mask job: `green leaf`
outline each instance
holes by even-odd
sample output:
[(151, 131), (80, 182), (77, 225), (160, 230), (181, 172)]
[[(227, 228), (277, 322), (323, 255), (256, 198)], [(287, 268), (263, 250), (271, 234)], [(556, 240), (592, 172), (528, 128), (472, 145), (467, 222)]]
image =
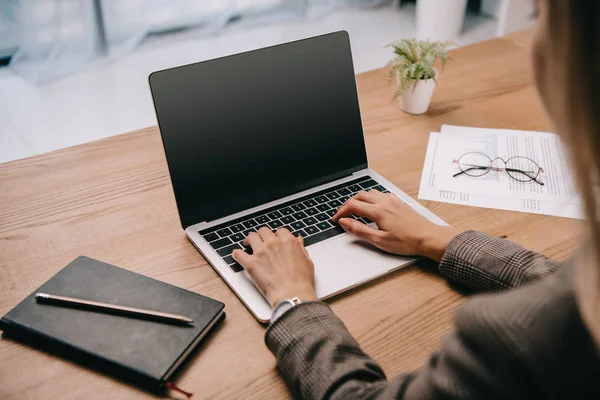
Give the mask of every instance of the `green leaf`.
[(405, 38), (387, 45), (384, 48), (392, 48), (394, 57), (385, 65), (390, 68), (388, 79), (390, 84), (396, 74), (398, 77), (398, 85), (394, 95), (396, 97), (400, 96), (413, 85), (413, 91), (416, 86), (414, 83), (426, 79), (433, 79), (437, 85), (437, 79), (434, 72), (433, 64), (439, 59), (441, 59), (443, 73), (447, 60), (451, 58), (446, 51), (449, 47), (456, 46), (456, 42), (448, 41), (440, 42), (427, 40), (423, 41), (419, 41), (413, 38)]

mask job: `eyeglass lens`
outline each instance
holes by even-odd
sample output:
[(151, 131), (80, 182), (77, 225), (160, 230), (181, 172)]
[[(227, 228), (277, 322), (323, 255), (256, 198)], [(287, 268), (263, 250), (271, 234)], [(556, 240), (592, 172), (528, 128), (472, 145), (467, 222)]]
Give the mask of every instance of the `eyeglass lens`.
[(514, 179), (519, 181), (526, 182), (534, 179), (538, 176), (539, 172), (539, 166), (532, 160), (528, 158), (524, 157), (517, 156), (509, 159), (506, 163), (506, 172)]
[(459, 167), (462, 172), (470, 176), (477, 177), (482, 176), (486, 174), (491, 170), (492, 164), (491, 160), (486, 154), (473, 152), (471, 153), (467, 153), (461, 156), (458, 162)]

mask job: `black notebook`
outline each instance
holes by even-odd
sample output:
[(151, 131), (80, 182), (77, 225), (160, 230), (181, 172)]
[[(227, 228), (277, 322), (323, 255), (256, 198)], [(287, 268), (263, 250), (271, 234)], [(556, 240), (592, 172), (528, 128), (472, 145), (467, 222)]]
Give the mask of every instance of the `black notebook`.
[[(81, 256), (77, 258), (14, 308), (0, 320), (0, 327), (7, 335), (34, 345), (39, 345), (53, 352), (157, 392), (163, 389), (173, 373), (212, 327), (224, 317), (224, 304), (215, 300), (96, 260)], [(171, 313), (185, 315), (193, 320), (193, 324), (181, 325), (134, 318), (60, 306), (37, 303), (34, 296), (39, 292), (53, 294)]]

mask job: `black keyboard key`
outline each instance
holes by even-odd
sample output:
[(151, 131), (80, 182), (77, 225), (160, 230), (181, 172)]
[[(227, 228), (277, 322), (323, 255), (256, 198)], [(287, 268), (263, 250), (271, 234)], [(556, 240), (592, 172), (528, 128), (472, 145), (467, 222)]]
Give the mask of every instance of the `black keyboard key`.
[(375, 180), (371, 179), (368, 180), (363, 182), (361, 182), (358, 184), (361, 188), (366, 189), (370, 188), (374, 186), (377, 186), (378, 184)]
[(232, 235), (231, 234), (230, 238), (233, 242), (237, 242), (241, 241), (245, 239), (245, 236), (241, 233), (236, 233)]
[(348, 187), (348, 188), (353, 194), (363, 189), (358, 185), (355, 184)]
[(309, 218), (305, 218), (302, 222), (303, 222), (307, 225), (312, 225), (317, 223), (319, 221), (314, 217), (307, 217)]
[(317, 203), (314, 199), (310, 199), (303, 202), (306, 207), (313, 207), (317, 205)]
[(291, 229), (298, 230), (304, 228), (306, 225), (301, 221), (296, 221), (292, 223), (289, 225), (293, 228)]
[(281, 220), (284, 224), (288, 224), (293, 222), (296, 220), (291, 216), (285, 216), (281, 218)]
[(226, 228), (217, 231), (217, 233), (220, 237), (224, 237), (228, 236), (232, 234), (232, 231), (230, 229)]
[(284, 224), (279, 220), (274, 220), (270, 222), (269, 221), (268, 226), (272, 229), (277, 229), (283, 226)]
[(234, 233), (243, 232), (241, 231), (245, 230), (244, 226), (241, 224), (237, 224), (230, 227), (228, 228)]
[(337, 208), (341, 206), (343, 204), (338, 200), (333, 200), (328, 203), (329, 206), (333, 208)]
[(308, 235), (312, 235), (319, 232), (319, 229), (317, 227), (313, 226), (310, 226), (304, 229), (304, 230)]
[(271, 219), (277, 219), (283, 216), (282, 215), (279, 211), (273, 211), (275, 212), (268, 213), (267, 216)]
[(236, 263), (229, 266), (232, 270), (232, 271), (236, 273), (239, 272), (243, 271), (243, 267), (238, 263)]
[(247, 245), (243, 245), (243, 251), (249, 254), (250, 255), (252, 255), (253, 254), (253, 250), (252, 250), (251, 246)]
[(327, 199), (333, 200), (339, 198), (337, 197), (341, 197), (339, 196), (341, 195), (336, 192), (331, 192), (326, 194), (326, 196), (329, 198)]
[(293, 216), (296, 220), (300, 220), (307, 217), (307, 215), (303, 212), (302, 211), (300, 212), (294, 213)]
[(304, 211), (308, 216), (313, 216), (319, 213), (319, 212), (320, 211), (313, 207), (314, 208), (309, 208)]
[(268, 222), (269, 220), (269, 218), (265, 215), (257, 217), (254, 219), (260, 224), (264, 224)]
[(235, 262), (235, 261), (232, 256), (227, 256), (222, 259), (229, 265), (234, 264)]
[(351, 193), (349, 189), (347, 188), (343, 188), (339, 190), (338, 191), (339, 194), (344, 196), (345, 195), (349, 195)]
[(325, 204), (321, 204), (316, 207), (317, 209), (318, 210), (322, 212), (326, 211), (331, 208), (329, 206), (327, 203), (323, 203)]
[(245, 231), (244, 230), (243, 234), (246, 238), (251, 232), (256, 232), (256, 229), (250, 229)]
[(325, 196), (323, 195), (319, 195), (321, 196), (317, 196), (315, 199), (319, 204), (324, 203), (330, 200)]
[(286, 226), (282, 226), (282, 227), (278, 229), (286, 229), (291, 232), (294, 230), (288, 225), (284, 225)]
[(328, 210), (324, 213), (326, 214), (330, 217), (333, 217), (337, 212), (337, 210), (335, 209), (331, 209), (329, 210)]
[(287, 207), (280, 210), (279, 210), (281, 214), (285, 216), (288, 215), (292, 214), (295, 211), (292, 208), (288, 207)]
[(345, 196), (341, 197), (338, 199), (340, 202), (345, 203), (349, 198), (350, 200), (350, 196)]
[(264, 227), (267, 228), (269, 227), (265, 224), (261, 224), (263, 225), (260, 225), (255, 228), (257, 231), (257, 232), (262, 228)]
[(232, 241), (228, 238), (227, 237), (214, 241), (210, 242), (210, 244), (214, 249), (218, 249), (228, 245), (232, 243)]
[(369, 190), (371, 190), (375, 189), (381, 192), (384, 192), (386, 190), (383, 186), (379, 185), (377, 186), (373, 187)]
[(291, 206), (291, 208), (295, 211), (300, 211), (305, 209), (306, 207), (305, 205), (301, 203), (298, 203)]
[(329, 222), (325, 221), (319, 223), (315, 226), (317, 227), (321, 230), (326, 230), (332, 227), (332, 226)]
[(321, 213), (321, 214), (316, 215), (316, 219), (319, 221), (325, 221), (330, 219), (330, 216), (325, 213)]
[(242, 223), (244, 227), (249, 229), (250, 228), (256, 227), (258, 224), (257, 222), (252, 219), (249, 220)]
[(296, 231), (292, 232), (292, 233), (295, 237), (302, 236), (304, 237), (307, 236), (305, 232), (303, 230), (300, 230)]
[(214, 232), (212, 233), (210, 233), (203, 236), (206, 241), (211, 242), (219, 238), (218, 234)]
[(341, 227), (337, 226), (332, 228), (307, 237), (304, 241), (305, 246), (310, 246), (308, 245), (314, 244), (329, 238), (334, 237), (345, 232)]
[(217, 250), (217, 253), (222, 257), (228, 256), (229, 255), (233, 252), (234, 249), (239, 249), (242, 247), (238, 244), (237, 243), (230, 245)]

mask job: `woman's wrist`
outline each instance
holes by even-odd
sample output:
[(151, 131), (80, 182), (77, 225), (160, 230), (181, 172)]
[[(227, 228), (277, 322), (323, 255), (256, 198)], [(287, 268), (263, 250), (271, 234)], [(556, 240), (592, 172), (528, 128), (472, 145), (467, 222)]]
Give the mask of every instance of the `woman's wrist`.
[(420, 251), (419, 254), (437, 262), (441, 261), (446, 251), (448, 245), (452, 239), (462, 232), (461, 230), (448, 226), (436, 226), (436, 229), (425, 233), (421, 241)]
[(318, 296), (313, 288), (307, 287), (309, 288), (300, 288), (283, 291), (274, 294), (268, 298), (270, 304), (273, 309), (282, 301), (296, 297), (304, 302), (309, 301), (318, 301)]

